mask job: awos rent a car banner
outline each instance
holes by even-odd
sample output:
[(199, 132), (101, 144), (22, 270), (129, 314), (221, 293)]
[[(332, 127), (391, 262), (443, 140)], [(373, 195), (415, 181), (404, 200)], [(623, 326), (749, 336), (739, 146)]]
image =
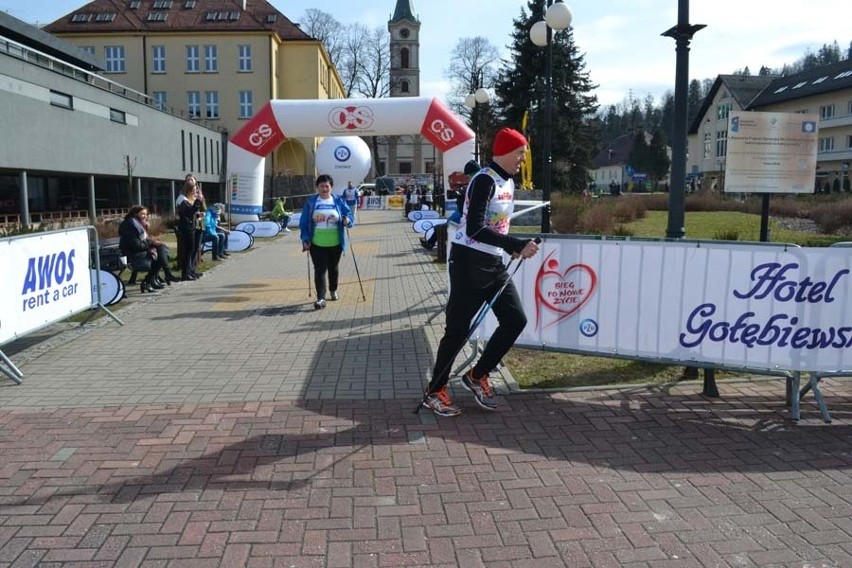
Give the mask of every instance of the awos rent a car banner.
[[(807, 248), (729, 244), (578, 240), (547, 238), (536, 256), (525, 261), (514, 278), (524, 302), (528, 324), (516, 345), (537, 348), (561, 349), (608, 355), (712, 364), (759, 369), (827, 372), (852, 370), (852, 256), (848, 248)], [(482, 333), (489, 337), (497, 323), (490, 314)]]

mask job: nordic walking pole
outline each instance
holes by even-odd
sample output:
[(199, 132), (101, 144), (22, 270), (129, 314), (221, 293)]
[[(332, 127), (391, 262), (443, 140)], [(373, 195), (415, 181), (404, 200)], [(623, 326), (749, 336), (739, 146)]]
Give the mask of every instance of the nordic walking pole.
[[(491, 299), (482, 305), (474, 318), (467, 334), (464, 340), (449, 360), (444, 369), (438, 374), (433, 376), (423, 396), (414, 413), (418, 414), (430, 392), (433, 386), (434, 381), (450, 368), (453, 364), (455, 359), (470, 339), (481, 324), (497, 300), (511, 281), (523, 262), (524, 258), (521, 258), (507, 279)], [(538, 244), (542, 241), (539, 237), (533, 240)], [(515, 259), (511, 259), (506, 268), (507, 270)]]
[(308, 288), (308, 297), (310, 298), (312, 297), (311, 290), (311, 278), (310, 253), (309, 249), (304, 249), (306, 250), (302, 251), (306, 253), (307, 272)]
[(347, 238), (349, 240), (350, 250), (355, 268), (357, 277), (359, 282), (360, 289), (362, 294), (362, 299), (366, 302), (366, 298), (357, 262), (351, 237), (348, 226), (345, 226), (346, 230)]

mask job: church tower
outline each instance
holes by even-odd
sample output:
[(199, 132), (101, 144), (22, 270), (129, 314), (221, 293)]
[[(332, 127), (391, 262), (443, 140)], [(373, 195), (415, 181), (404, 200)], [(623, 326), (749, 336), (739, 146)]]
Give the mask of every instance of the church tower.
[(391, 97), (420, 96), (419, 41), (420, 21), (414, 16), (411, 0), (397, 0), (394, 13), (388, 24), (388, 30), (390, 34), (390, 50), (391, 62), (390, 71)]
[[(415, 16), (412, 0), (396, 0), (394, 12), (388, 23), (390, 60), (389, 78), (390, 82), (390, 97), (420, 97), (420, 20)], [(399, 136), (391, 136), (387, 138), (386, 152), (379, 152), (386, 155), (378, 157), (381, 164), (379, 168), (383, 173), (392, 175), (421, 174), (428, 174), (425, 179), (429, 179), (428, 185), (431, 185), (441, 160), (433, 146), (418, 134)], [(428, 184), (424, 181), (420, 181), (424, 185)]]

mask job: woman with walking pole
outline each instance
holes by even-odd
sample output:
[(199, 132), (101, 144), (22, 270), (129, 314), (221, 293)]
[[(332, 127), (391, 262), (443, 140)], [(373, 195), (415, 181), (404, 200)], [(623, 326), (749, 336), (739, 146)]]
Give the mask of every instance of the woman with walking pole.
[(458, 416), (462, 410), (454, 404), (447, 387), (453, 362), (473, 330), (472, 321), (476, 315), (475, 325), (479, 325), (490, 308), (500, 324), (488, 342), (479, 360), (462, 378), (462, 385), (472, 393), (477, 404), (485, 410), (494, 411), (498, 406), (488, 376), (511, 347), (527, 323), (520, 297), (502, 260), (502, 251), (522, 260), (537, 254), (539, 246), (534, 240), (514, 238), (508, 234), (514, 203), (514, 183), (512, 177), (518, 173), (524, 160), (527, 142), (522, 133), (505, 127), (496, 133), (493, 145), (493, 161), (470, 179), (466, 192), (461, 220), (453, 238), (449, 262), (450, 294), (446, 310), (446, 326), (444, 335), (439, 344), (431, 381), (424, 394), (420, 406), (431, 409), (438, 416)]
[[(326, 293), (329, 292), (329, 300), (338, 301), (339, 262), (346, 245), (346, 234), (345, 229), (352, 226), (352, 213), (342, 198), (332, 194), (333, 180), (330, 175), (322, 174), (316, 180), (316, 194), (306, 200), (300, 219), (300, 236), (303, 251), (308, 251), (314, 266), (314, 280), (316, 295), (315, 310), (326, 308)], [(328, 280), (326, 288), (326, 273)]]

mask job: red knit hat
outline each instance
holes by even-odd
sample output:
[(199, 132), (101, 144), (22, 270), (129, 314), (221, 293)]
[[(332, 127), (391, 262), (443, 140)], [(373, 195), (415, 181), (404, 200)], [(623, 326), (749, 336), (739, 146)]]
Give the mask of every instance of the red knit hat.
[(527, 146), (527, 139), (519, 132), (510, 128), (503, 128), (497, 132), (494, 139), (493, 148), (493, 156), (499, 156), (506, 155), (519, 148)]

